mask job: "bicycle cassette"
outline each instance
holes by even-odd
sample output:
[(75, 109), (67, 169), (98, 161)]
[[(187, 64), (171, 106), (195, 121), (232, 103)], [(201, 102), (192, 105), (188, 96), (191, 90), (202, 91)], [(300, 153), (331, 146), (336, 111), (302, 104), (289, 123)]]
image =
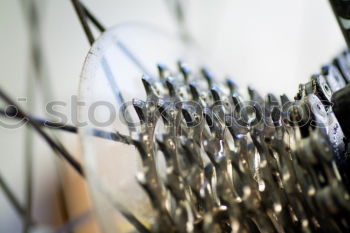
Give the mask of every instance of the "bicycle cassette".
[[(82, 77), (81, 96), (92, 106), (94, 97), (101, 101), (109, 98), (118, 109), (120, 122), (104, 128), (112, 132), (111, 140), (133, 147), (132, 152), (127, 149), (119, 149), (118, 154), (125, 159), (134, 160), (131, 153), (138, 152), (139, 168), (131, 171), (133, 178), (125, 178), (124, 162), (116, 182), (125, 179), (123, 187), (127, 187), (132, 179), (137, 180), (138, 190), (133, 194), (142, 196), (141, 201), (131, 202), (127, 193), (123, 199), (117, 189), (112, 192), (116, 197), (109, 197), (121, 213), (141, 232), (238, 232), (346, 232), (349, 228), (350, 203), (348, 190), (349, 184), (348, 134), (347, 111), (343, 103), (348, 100), (350, 88), (347, 84), (350, 76), (350, 54), (345, 52), (335, 59), (333, 63), (323, 67), (320, 74), (313, 75), (308, 83), (301, 85), (294, 101), (282, 94), (279, 99), (271, 93), (264, 97), (250, 87), (246, 94), (229, 78), (222, 82), (205, 68), (192, 68), (183, 61), (177, 62), (177, 68), (168, 68), (163, 64), (157, 64), (158, 75), (149, 72), (139, 60), (136, 65), (144, 75), (139, 82), (135, 81), (135, 73), (127, 74), (109, 65), (118, 63), (128, 65), (115, 58), (116, 50), (131, 51), (118, 34), (106, 33), (105, 41), (96, 43), (86, 62)], [(106, 210), (110, 209), (104, 200), (106, 187), (101, 187), (99, 175), (105, 171), (97, 165), (96, 158), (102, 156), (101, 152), (92, 152), (91, 140), (87, 135), (97, 136), (90, 125), (81, 130), (85, 147), (88, 179), (95, 192), (101, 219), (107, 223)], [(170, 47), (163, 45), (161, 39), (154, 42), (152, 35), (143, 40), (158, 44), (165, 55)], [(137, 220), (133, 217), (142, 212), (149, 213), (147, 220)], [(138, 98), (133, 98), (134, 92), (140, 93), (143, 84), (145, 95), (139, 94)], [(117, 72), (121, 78), (129, 75), (130, 80), (116, 79)], [(89, 111), (82, 109), (81, 115), (87, 117)], [(164, 158), (163, 165), (159, 165), (159, 157)], [(134, 89), (127, 89), (131, 81)], [(126, 99), (122, 93), (130, 93)], [(135, 57), (128, 57), (135, 62)], [(141, 49), (147, 53), (148, 48)]]

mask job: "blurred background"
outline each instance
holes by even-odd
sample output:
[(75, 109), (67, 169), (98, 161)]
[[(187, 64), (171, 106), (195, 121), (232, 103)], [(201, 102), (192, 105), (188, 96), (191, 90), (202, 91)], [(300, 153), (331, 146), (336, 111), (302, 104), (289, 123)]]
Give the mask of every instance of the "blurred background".
[[(226, 74), (231, 75), (240, 87), (252, 86), (263, 94), (270, 92), (276, 94), (287, 93), (291, 98), (295, 95), (299, 84), (307, 81), (310, 75), (320, 70), (321, 65), (328, 62), (346, 46), (327, 0), (295, 0), (291, 1), (269, 0), (265, 1), (255, 0), (189, 0), (185, 2), (186, 23), (191, 36), (212, 62), (210, 68), (222, 78)], [(53, 87), (52, 94), (53, 98), (69, 103), (70, 97), (78, 94), (79, 77), (84, 60), (90, 47), (70, 1), (38, 0), (41, 17), (42, 35), (42, 46), (47, 67), (47, 74)], [(29, 56), (28, 28), (20, 0), (0, 0), (0, 87), (14, 98), (26, 97)], [(60, 191), (57, 187), (58, 175), (63, 176), (54, 165), (54, 157), (50, 149), (39, 137), (34, 136), (34, 172), (33, 217), (45, 225), (59, 226), (64, 218), (60, 213)], [(148, 22), (170, 31), (176, 31), (176, 22), (165, 0), (150, 0), (146, 1), (128, 0), (84, 0), (85, 5), (108, 27), (125, 22), (135, 21)], [(19, 200), (24, 204), (25, 194), (25, 174), (24, 170), (25, 158), (24, 140), (26, 132), (23, 127), (15, 130), (0, 129), (0, 174), (7, 181)], [(21, 219), (0, 191), (0, 232), (22, 232)], [(79, 139), (74, 135), (62, 134), (63, 139), (72, 153), (79, 154)], [(67, 188), (82, 185), (79, 179), (68, 168)], [(34, 108), (39, 115), (44, 110), (38, 102)], [(76, 194), (72, 198), (72, 204), (85, 197)], [(85, 207), (77, 207), (82, 212)], [(29, 103), (20, 103), (25, 107)], [(69, 112), (69, 106), (63, 110)]]

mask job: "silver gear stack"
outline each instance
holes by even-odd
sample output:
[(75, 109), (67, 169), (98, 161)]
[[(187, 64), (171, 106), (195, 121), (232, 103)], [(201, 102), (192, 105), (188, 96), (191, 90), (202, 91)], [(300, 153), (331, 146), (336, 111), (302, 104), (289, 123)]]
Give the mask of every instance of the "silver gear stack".
[[(248, 88), (249, 98), (245, 102), (233, 80), (227, 79), (225, 83), (218, 83), (211, 73), (204, 69), (198, 74), (191, 72), (183, 62), (179, 62), (179, 72), (172, 72), (163, 65), (158, 65), (159, 73), (159, 80), (148, 77), (141, 78), (147, 95), (146, 100), (133, 99), (133, 105), (140, 121), (139, 125), (131, 125), (135, 130), (132, 141), (141, 155), (143, 170), (137, 177), (140, 184), (146, 191), (157, 214), (152, 230), (156, 232), (349, 232), (350, 208), (347, 171), (349, 168), (346, 150), (347, 139), (333, 111), (331, 97), (334, 92), (344, 89), (347, 82), (343, 72), (350, 73), (349, 69), (337, 66), (337, 61), (342, 60), (343, 65), (350, 66), (349, 54), (345, 52), (331, 64), (323, 67), (321, 74), (313, 75), (309, 83), (302, 85), (294, 101), (290, 101), (285, 94), (278, 100), (272, 93), (263, 98), (255, 90)], [(165, 176), (161, 177), (156, 157), (164, 155), (165, 163)]]

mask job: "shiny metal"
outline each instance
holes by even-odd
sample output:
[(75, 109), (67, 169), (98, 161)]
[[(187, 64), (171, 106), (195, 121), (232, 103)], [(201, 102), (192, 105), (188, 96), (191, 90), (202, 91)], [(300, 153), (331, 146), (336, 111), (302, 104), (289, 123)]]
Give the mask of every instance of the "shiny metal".
[[(349, 230), (350, 204), (345, 167), (341, 165), (346, 158), (345, 145), (346, 140), (338, 121), (332, 111), (331, 98), (333, 92), (344, 87), (346, 81), (333, 65), (324, 66), (322, 75), (313, 75), (309, 83), (300, 86), (300, 90), (293, 102), (283, 95), (280, 100), (270, 93), (265, 99), (253, 89), (248, 89), (250, 98), (244, 102), (234, 82), (229, 80), (223, 85), (215, 80), (214, 76), (205, 68), (198, 73), (190, 71), (184, 63), (180, 62), (178, 72), (169, 70), (165, 65), (158, 65), (159, 80), (146, 77), (142, 79), (147, 95), (146, 101), (134, 99), (133, 104), (142, 124), (133, 137), (133, 141), (139, 152), (143, 163), (143, 172), (138, 175), (139, 182), (148, 194), (157, 215), (151, 230), (157, 232), (344, 232)], [(164, 155), (166, 163), (166, 178), (162, 181), (157, 170), (156, 160), (158, 150)], [(154, 131), (160, 120), (164, 126), (161, 130)], [(202, 80), (207, 81), (204, 86)]]

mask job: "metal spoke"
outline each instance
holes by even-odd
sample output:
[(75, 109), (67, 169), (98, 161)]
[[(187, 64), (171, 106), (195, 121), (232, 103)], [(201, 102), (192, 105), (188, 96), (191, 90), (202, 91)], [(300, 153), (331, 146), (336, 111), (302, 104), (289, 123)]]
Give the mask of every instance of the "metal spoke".
[(88, 39), (90, 44), (92, 45), (93, 44), (95, 40), (91, 30), (86, 19), (86, 14), (79, 2), (78, 0), (71, 0), (73, 4), (75, 10), (78, 16), (83, 28), (86, 35)]
[[(33, 111), (35, 107), (36, 98), (35, 97), (35, 77), (40, 80), (42, 77), (42, 63), (43, 59), (42, 54), (40, 43), (40, 17), (38, 9), (35, 0), (30, 0), (28, 1), (22, 1), (22, 6), (24, 14), (26, 17), (28, 33), (29, 43), (30, 46), (29, 51), (29, 69), (26, 82), (27, 82), (27, 98), (29, 99), (27, 111)], [(31, 227), (32, 210), (33, 178), (33, 140), (34, 134), (30, 129), (26, 128), (25, 133), (24, 157), (25, 175), (24, 179), (25, 181), (25, 200), (26, 212), (23, 218), (23, 232), (28, 233)]]
[[(74, 133), (78, 133), (78, 129), (76, 126), (68, 125), (63, 124), (49, 121), (45, 119), (41, 119), (36, 117), (28, 116), (27, 114), (27, 118), (31, 118), (29, 119), (34, 122), (39, 126), (54, 130), (61, 130), (67, 132)], [(92, 132), (92, 136), (94, 136), (100, 138), (114, 141), (126, 144), (133, 144), (133, 141), (131, 137), (122, 134), (118, 132), (109, 132), (97, 129), (93, 129)], [(24, 117), (14, 113), (8, 112), (6, 112), (2, 109), (0, 109), (0, 115), (2, 115), (9, 118), (10, 119), (15, 119), (20, 120), (24, 119)]]
[(23, 217), (26, 213), (26, 212), (25, 208), (21, 205), (17, 198), (14, 194), (13, 192), (2, 177), (0, 173), (0, 187), (3, 191), (3, 192), (7, 198), (14, 208), (16, 210), (17, 214)]
[(55, 152), (57, 152), (57, 155), (61, 156), (77, 171), (80, 175), (84, 176), (84, 172), (82, 167), (80, 163), (61, 145), (55, 141), (44, 131), (41, 128), (36, 122), (31, 120), (31, 118), (26, 115), (22, 109), (17, 106), (15, 102), (13, 102), (0, 88), (0, 98), (1, 98), (8, 104), (16, 107), (17, 109), (17, 114), (22, 118), (26, 119), (31, 126), (39, 133)]
[[(29, 99), (26, 110), (29, 112), (34, 112), (37, 99), (35, 93), (39, 92), (43, 97), (44, 102), (48, 102), (49, 99), (52, 99), (52, 89), (50, 83), (49, 75), (48, 75), (45, 56), (42, 45), (42, 33), (41, 22), (43, 22), (44, 9), (47, 1), (33, 0), (21, 0), (24, 15), (26, 19), (29, 42), (29, 54), (28, 61), (29, 67), (27, 79), (27, 99)], [(30, 222), (32, 210), (33, 176), (33, 138), (34, 134), (32, 130), (27, 128), (25, 131), (25, 182), (25, 195), (27, 212), (24, 220), (24, 232), (29, 232), (31, 226)], [(64, 148), (56, 135), (50, 134), (51, 137), (63, 148)], [(62, 190), (63, 186), (59, 188)], [(59, 186), (62, 186), (61, 182)]]
[[(86, 16), (100, 32), (104, 32), (106, 30), (104, 26), (101, 23), (91, 12), (81, 1), (77, 0), (72, 0), (73, 3), (77, 13), (79, 17), (79, 19), (81, 19), (81, 16)], [(82, 21), (82, 25), (88, 26), (88, 24), (85, 18), (82, 18), (84, 20), (84, 24)], [(84, 13), (79, 15), (79, 12), (80, 12)], [(88, 28), (88, 30), (92, 31)], [(79, 10), (80, 11), (78, 12), (77, 10)], [(85, 26), (84, 29), (85, 31)]]
[(93, 44), (95, 40), (92, 32), (90, 27), (89, 27), (87, 19), (88, 19), (95, 25), (97, 29), (101, 32), (105, 31), (105, 28), (97, 19), (85, 6), (85, 5), (78, 0), (71, 0), (75, 10), (78, 16), (85, 33), (91, 45)]
[(86, 14), (86, 15), (90, 20), (96, 27), (100, 32), (104, 32), (105, 30), (105, 28), (97, 19), (90, 11), (81, 1), (80, 4), (84, 10)]
[(176, 21), (180, 35), (183, 41), (187, 42), (191, 41), (191, 37), (188, 29), (188, 25), (186, 20), (185, 9), (185, 3), (187, 3), (187, 1), (179, 0), (165, 0), (166, 3), (170, 11), (170, 12), (174, 17)]

